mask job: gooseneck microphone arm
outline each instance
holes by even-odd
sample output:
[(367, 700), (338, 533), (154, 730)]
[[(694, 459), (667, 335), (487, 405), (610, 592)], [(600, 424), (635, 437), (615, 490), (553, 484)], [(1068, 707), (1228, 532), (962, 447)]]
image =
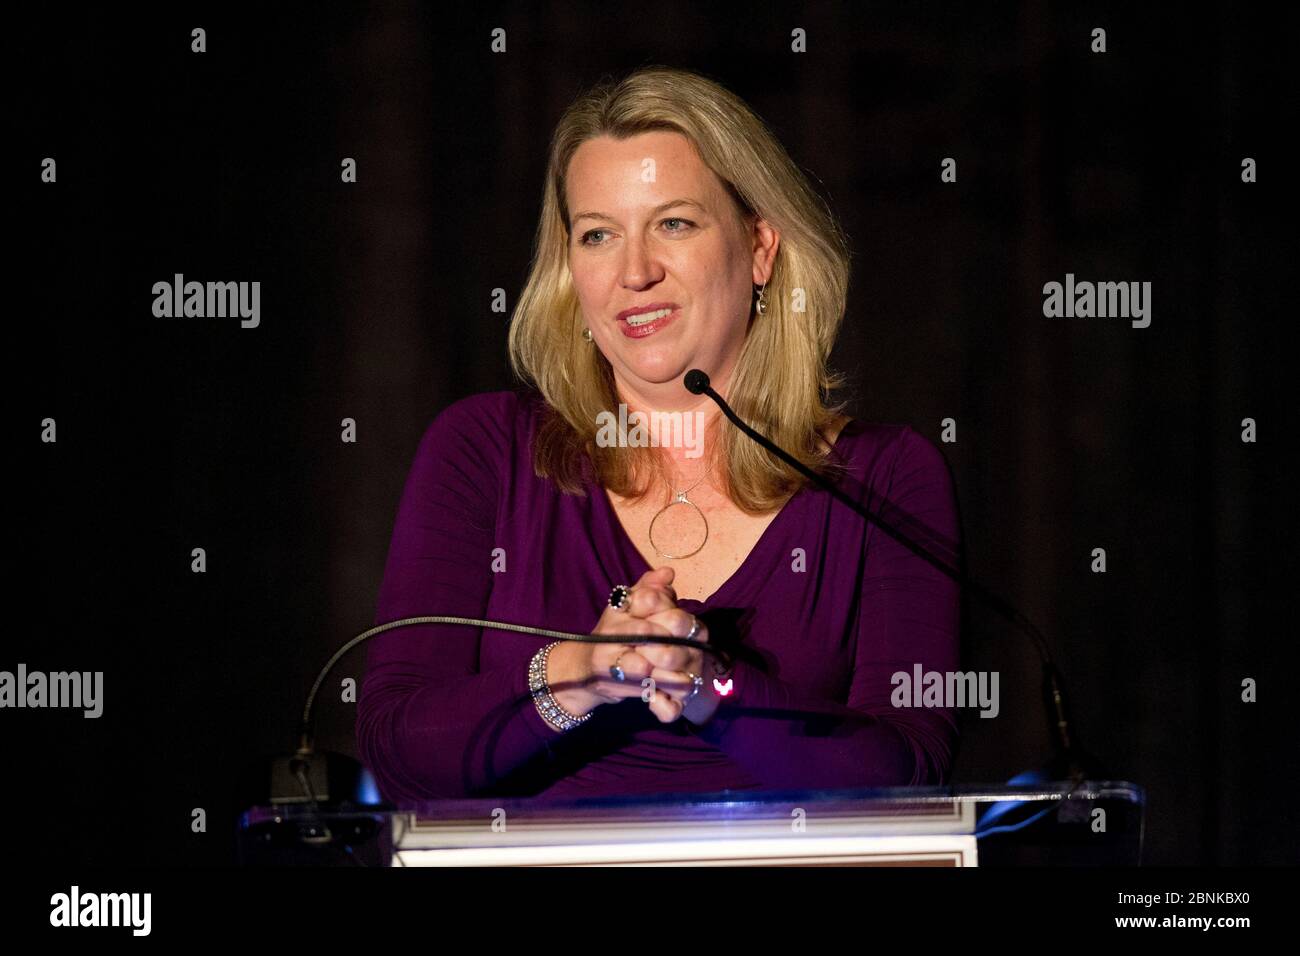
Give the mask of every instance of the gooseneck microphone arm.
[(325, 679), (337, 663), (353, 648), (379, 634), (396, 628), (421, 624), (454, 624), (527, 633), (559, 640), (594, 643), (609, 642), (617, 635), (617, 643), (630, 645), (647, 644), (675, 645), (695, 648), (716, 657), (729, 668), (732, 660), (730, 653), (699, 640), (666, 636), (586, 634), (487, 620), (453, 616), (420, 616), (401, 619), (379, 625), (357, 635), (338, 649), (320, 671), (308, 695), (302, 713), (299, 728), (299, 744), (296, 756), (300, 759), (313, 754), (313, 722), (314, 702)]
[(1030, 638), (1038, 651), (1043, 669), (1045, 702), (1049, 712), (1049, 724), (1055, 749), (1065, 762), (1067, 773), (1076, 778), (1082, 777), (1081, 758), (1071, 733), (1063, 679), (1053, 660), (1045, 638), (1028, 618), (1006, 601), (971, 579), (960, 570), (911, 539), (878, 514), (844, 493), (836, 484), (811, 469), (743, 421), (711, 386), (708, 375), (699, 369), (692, 369), (684, 376), (684, 386), (692, 393), (709, 397), (730, 421), (751, 439), (779, 458), (854, 512), (877, 525), (881, 530), (986, 603)]

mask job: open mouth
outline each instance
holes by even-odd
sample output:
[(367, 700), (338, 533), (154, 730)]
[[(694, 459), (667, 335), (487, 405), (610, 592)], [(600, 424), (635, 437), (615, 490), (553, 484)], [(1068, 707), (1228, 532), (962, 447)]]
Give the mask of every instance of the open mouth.
[(620, 320), (621, 330), (626, 337), (639, 338), (654, 334), (675, 320), (680, 314), (680, 308), (664, 307), (653, 311), (645, 312), (628, 316)]

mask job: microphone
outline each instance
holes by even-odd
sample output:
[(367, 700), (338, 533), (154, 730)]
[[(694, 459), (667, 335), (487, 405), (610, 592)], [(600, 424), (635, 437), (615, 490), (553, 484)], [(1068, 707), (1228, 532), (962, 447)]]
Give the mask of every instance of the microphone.
[[(684, 378), (684, 385), (691, 393), (699, 395), (708, 392), (715, 401), (721, 401), (710, 388), (710, 380), (707, 374), (698, 369), (691, 369)], [(723, 405), (724, 412), (727, 406)]]
[(1053, 660), (1045, 638), (1027, 617), (1007, 602), (916, 542), (879, 515), (844, 493), (836, 484), (811, 469), (743, 421), (711, 386), (709, 376), (700, 369), (690, 369), (682, 382), (692, 394), (707, 396), (717, 404), (726, 417), (751, 439), (786, 463), (860, 516), (871, 522), (904, 546), (976, 596), (1032, 640), (1039, 653), (1042, 665), (1044, 702), (1055, 757), (1048, 771), (1056, 779), (1068, 778), (1077, 784), (1097, 770), (1094, 759), (1081, 749), (1071, 730), (1070, 713), (1063, 676)]

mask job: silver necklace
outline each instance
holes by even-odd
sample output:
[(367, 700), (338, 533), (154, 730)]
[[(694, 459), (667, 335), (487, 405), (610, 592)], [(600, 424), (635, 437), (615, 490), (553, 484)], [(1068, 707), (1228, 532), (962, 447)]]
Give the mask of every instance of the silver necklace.
[[(707, 473), (707, 468), (705, 473), (693, 484), (681, 492), (674, 492), (672, 500), (652, 518), (648, 532), (650, 543), (657, 553), (663, 557), (670, 559), (678, 559), (690, 557), (702, 549), (708, 538), (708, 527), (707, 520), (698, 505), (688, 499), (687, 494), (705, 480)], [(671, 554), (658, 547), (653, 538), (653, 531), (656, 521), (667, 511), (675, 505), (687, 505), (694, 509), (700, 516), (704, 524), (704, 536), (699, 545), (692, 551), (679, 555)]]

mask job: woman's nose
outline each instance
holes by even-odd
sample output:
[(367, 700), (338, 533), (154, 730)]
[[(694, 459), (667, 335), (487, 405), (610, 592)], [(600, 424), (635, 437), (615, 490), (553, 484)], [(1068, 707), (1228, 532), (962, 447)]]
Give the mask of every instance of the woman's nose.
[(625, 245), (625, 256), (623, 264), (623, 284), (629, 288), (641, 288), (661, 278), (661, 270), (651, 249), (643, 239), (629, 239)]

